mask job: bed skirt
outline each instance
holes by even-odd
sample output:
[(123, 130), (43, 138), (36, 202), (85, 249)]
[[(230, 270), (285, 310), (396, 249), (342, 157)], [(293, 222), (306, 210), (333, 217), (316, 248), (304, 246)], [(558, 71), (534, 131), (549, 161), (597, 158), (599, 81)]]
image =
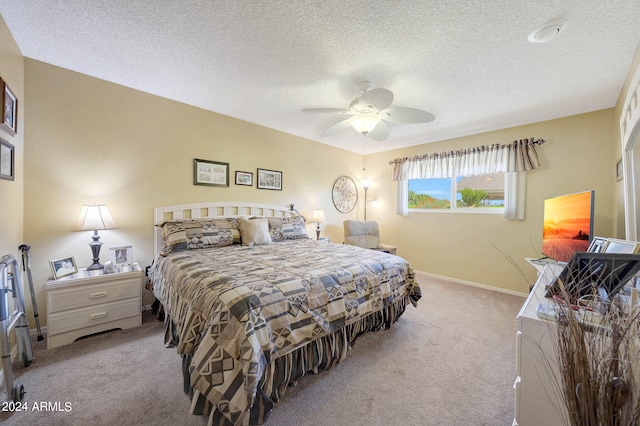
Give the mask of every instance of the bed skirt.
[[(260, 425), (266, 422), (274, 406), (286, 393), (287, 388), (307, 373), (317, 374), (330, 369), (346, 357), (347, 353), (354, 345), (357, 337), (367, 332), (390, 328), (393, 323), (397, 321), (404, 312), (407, 304), (411, 301), (411, 295), (406, 295), (390, 305), (332, 333), (324, 336), (278, 358), (269, 360), (270, 356), (266, 354), (268, 361), (249, 415), (245, 419), (247, 425)], [(237, 426), (216, 406), (190, 385), (191, 363), (192, 355), (182, 355), (183, 391), (188, 393), (191, 401), (191, 413), (195, 415), (209, 415), (208, 426)], [(178, 343), (178, 335), (168, 313), (165, 317), (165, 347), (175, 347)]]

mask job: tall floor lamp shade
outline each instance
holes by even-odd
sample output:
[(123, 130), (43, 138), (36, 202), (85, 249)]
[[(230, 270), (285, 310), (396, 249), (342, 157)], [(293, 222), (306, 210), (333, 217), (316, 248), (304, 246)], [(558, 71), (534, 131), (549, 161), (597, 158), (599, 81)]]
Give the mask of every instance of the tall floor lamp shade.
[(98, 230), (116, 229), (117, 227), (110, 214), (106, 205), (102, 204), (96, 204), (92, 205), (84, 205), (81, 212), (80, 219), (80, 225), (79, 230), (91, 230), (95, 232), (92, 237), (93, 241), (89, 244), (91, 248), (93, 259), (93, 263), (86, 270), (94, 270), (103, 269), (104, 267), (99, 261), (99, 255), (101, 247), (103, 243), (99, 241), (100, 237), (98, 234)]

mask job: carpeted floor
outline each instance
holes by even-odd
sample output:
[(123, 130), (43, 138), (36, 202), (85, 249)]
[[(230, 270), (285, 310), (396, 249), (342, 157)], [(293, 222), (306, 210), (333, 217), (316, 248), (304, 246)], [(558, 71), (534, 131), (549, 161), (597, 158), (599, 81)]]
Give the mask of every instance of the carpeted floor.
[[(513, 418), (515, 363), (515, 318), (524, 298), (467, 286), (417, 274), (424, 294), (417, 309), (409, 306), (403, 316), (391, 329), (360, 337), (346, 359), (330, 371), (303, 377), (297, 386), (289, 388), (285, 398), (276, 405), (267, 425), (281, 426), (358, 425), (511, 425)], [(16, 362), (13, 370), (14, 382), (23, 384), (27, 392), (25, 399), (28, 411), (0, 413), (2, 424), (57, 425), (146, 425), (206, 425), (206, 418), (189, 414), (189, 400), (182, 390), (179, 355), (163, 346), (163, 325), (145, 312), (142, 327), (125, 331), (117, 330), (83, 338), (70, 345), (47, 351), (45, 342), (34, 342), (36, 359), (27, 369)]]

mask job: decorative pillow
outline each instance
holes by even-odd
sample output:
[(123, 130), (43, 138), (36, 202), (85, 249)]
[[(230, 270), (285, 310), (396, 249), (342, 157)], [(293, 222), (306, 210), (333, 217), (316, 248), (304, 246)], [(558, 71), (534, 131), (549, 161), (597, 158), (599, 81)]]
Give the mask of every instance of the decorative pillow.
[(272, 242), (271, 237), (269, 233), (267, 220), (264, 218), (254, 218), (256, 219), (244, 220), (240, 220), (240, 233), (243, 246), (249, 246), (271, 244)]
[(224, 218), (218, 219), (204, 218), (202, 219), (197, 219), (170, 221), (163, 223), (161, 227), (163, 246), (161, 254), (166, 255), (170, 253), (187, 250), (228, 246), (240, 242), (240, 236), (238, 220), (234, 218)]
[(308, 235), (303, 218), (299, 217), (268, 217), (267, 220), (269, 224), (269, 233), (271, 236), (273, 242), (286, 240), (305, 239), (309, 238)]

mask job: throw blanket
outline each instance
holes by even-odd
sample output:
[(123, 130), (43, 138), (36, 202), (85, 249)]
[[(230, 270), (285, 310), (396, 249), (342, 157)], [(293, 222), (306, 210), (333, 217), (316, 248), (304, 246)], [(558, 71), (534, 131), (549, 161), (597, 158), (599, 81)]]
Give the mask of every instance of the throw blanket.
[(190, 369), (191, 385), (208, 400), (233, 424), (246, 424), (248, 411), (252, 406), (260, 380), (269, 362), (301, 347), (309, 342), (332, 333), (405, 299), (415, 306), (421, 294), (412, 269), (406, 260), (394, 255), (347, 245), (325, 243), (304, 239), (251, 247), (239, 246), (184, 251), (165, 256), (157, 256), (151, 272), (155, 295), (164, 305), (173, 322), (178, 339), (177, 352), (192, 357)]

